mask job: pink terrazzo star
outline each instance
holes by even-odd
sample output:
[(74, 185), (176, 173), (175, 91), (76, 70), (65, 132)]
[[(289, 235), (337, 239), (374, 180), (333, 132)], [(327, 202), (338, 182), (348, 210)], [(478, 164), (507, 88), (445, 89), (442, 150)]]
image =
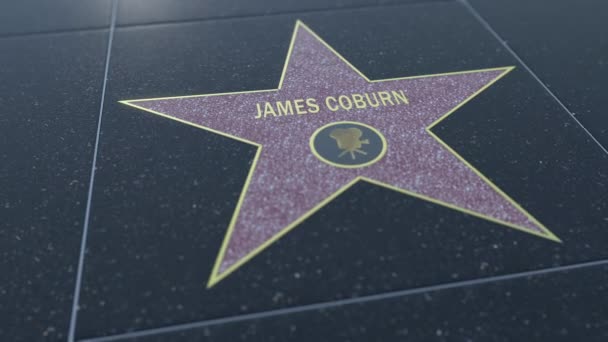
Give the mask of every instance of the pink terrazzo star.
[[(510, 67), (415, 77), (370, 81), (302, 23), (297, 22), (279, 88), (259, 91), (122, 101), (126, 104), (260, 146), (209, 282), (212, 286), (247, 261), (355, 182), (361, 179), (513, 228), (557, 241), (556, 237), (431, 132), (432, 126), (510, 71)], [(358, 122), (373, 127), (385, 137), (388, 146), (385, 155), (375, 163), (361, 168), (341, 168), (324, 163), (311, 152), (308, 140), (321, 126), (340, 121)], [(401, 91), (407, 96), (408, 104), (385, 105), (334, 109), (335, 102), (325, 103), (326, 98), (394, 91)], [(313, 98), (319, 110), (313, 114), (314, 108), (303, 107), (307, 114), (282, 115), (258, 112), (258, 105), (282, 103)]]

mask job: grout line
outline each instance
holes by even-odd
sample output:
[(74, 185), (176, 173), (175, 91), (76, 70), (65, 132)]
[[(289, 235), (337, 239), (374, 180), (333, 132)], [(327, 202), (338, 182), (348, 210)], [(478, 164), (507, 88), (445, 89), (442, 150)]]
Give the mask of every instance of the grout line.
[(252, 19), (266, 17), (283, 16), (299, 14), (306, 15), (321, 12), (336, 12), (356, 10), (376, 9), (396, 7), (401, 7), (432, 4), (443, 3), (451, 3), (456, 0), (416, 0), (409, 2), (399, 2), (384, 4), (377, 3), (373, 4), (348, 6), (343, 7), (323, 8), (312, 8), (296, 10), (286, 10), (268, 13), (251, 13), (223, 16), (214, 16), (198, 18), (193, 18), (181, 20), (167, 20), (153, 21), (141, 23), (132, 23), (118, 24), (117, 28), (125, 28), (144, 27), (160, 25), (173, 25), (213, 21), (235, 20), (244, 19)]
[(600, 143), (575, 116), (569, 109), (546, 85), (531, 69), (508, 44), (490, 25), (474, 8), (467, 0), (456, 0), (459, 2), (478, 20), (480, 24), (490, 32), (504, 47), (526, 70), (550, 95), (572, 118), (600, 148), (604, 153), (608, 154), (607, 148)]
[(57, 29), (42, 31), (25, 32), (5, 33), (0, 34), (0, 40), (7, 39), (20, 38), (38, 36), (55, 35), (59, 35), (72, 33), (79, 32), (100, 32), (108, 29), (108, 26), (91, 26), (89, 27), (75, 28), (61, 29)]
[(81, 340), (81, 342), (104, 342), (117, 341), (125, 339), (144, 337), (193, 329), (222, 324), (233, 323), (249, 320), (260, 319), (282, 315), (299, 313), (316, 310), (339, 307), (340, 306), (358, 304), (401, 297), (429, 292), (453, 289), (467, 286), (471, 286), (542, 275), (559, 272), (588, 268), (596, 266), (608, 265), (608, 259), (585, 262), (563, 266), (559, 266), (535, 270), (461, 281), (383, 293), (354, 298), (312, 304), (247, 314), (201, 321), (119, 334)]
[[(193, 18), (182, 20), (170, 20), (151, 21), (140, 23), (128, 23), (115, 25), (116, 28), (125, 28), (157, 26), (193, 23), (199, 22), (214, 21), (254, 18), (275, 16), (300, 14), (307, 14), (319, 12), (330, 12), (391, 7), (399, 7), (413, 5), (452, 2), (455, 0), (418, 0), (410, 2), (400, 3), (379, 4), (351, 6), (328, 8), (313, 8), (298, 10), (287, 10), (268, 13), (253, 13), (238, 15), (205, 17)], [(56, 29), (44, 31), (0, 33), (0, 39), (6, 39), (44, 35), (64, 34), (78, 32), (92, 32), (105, 30), (106, 27), (89, 26), (91, 27)]]
[(101, 126), (109, 68), (110, 58), (114, 32), (117, 10), (117, 0), (112, 0), (112, 5), (111, 20), (105, 64), (104, 75), (102, 86), (101, 98), (93, 156), (87, 200), (83, 227), (76, 279), (68, 336), (68, 342), (73, 342), (75, 339), (75, 334), (79, 304), (81, 286), (88, 233), (93, 190), (100, 136)]

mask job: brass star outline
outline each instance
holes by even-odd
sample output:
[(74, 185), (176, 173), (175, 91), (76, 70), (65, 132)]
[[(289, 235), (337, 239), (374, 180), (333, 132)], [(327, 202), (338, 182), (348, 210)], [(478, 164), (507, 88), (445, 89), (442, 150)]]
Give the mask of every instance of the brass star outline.
[[(514, 69), (514, 66), (502, 67), (424, 75), (371, 80), (367, 77), (300, 20), (297, 20), (294, 28), (278, 86), (274, 89), (231, 92), (208, 94), (125, 100), (119, 102), (126, 105), (170, 119), (255, 146), (257, 150), (239, 198), (233, 215), (207, 284), (208, 289), (221, 281), (289, 232), (305, 220), (356, 183), (362, 180), (375, 185), (393, 190), (419, 199), (433, 203), (530, 234), (556, 242), (561, 243), (560, 239), (499, 188), (491, 181), (434, 133), (431, 129)], [(497, 70), (503, 70), (501, 74), (478, 90), (427, 127), (425, 131), (471, 170), (495, 191), (538, 226), (543, 231), (541, 233), (506, 222), (478, 213), (426, 196), (365, 177), (358, 176), (335, 192), (320, 202), (311, 209), (232, 265), (223, 272), (219, 273), (220, 266), (222, 262), (244, 199), (263, 147), (261, 144), (187, 121), (139, 106), (135, 102), (143, 101), (227, 95), (268, 92), (281, 90), (292, 52), (297, 32), (299, 28), (305, 29), (327, 48), (361, 77), (369, 83), (451, 75)]]

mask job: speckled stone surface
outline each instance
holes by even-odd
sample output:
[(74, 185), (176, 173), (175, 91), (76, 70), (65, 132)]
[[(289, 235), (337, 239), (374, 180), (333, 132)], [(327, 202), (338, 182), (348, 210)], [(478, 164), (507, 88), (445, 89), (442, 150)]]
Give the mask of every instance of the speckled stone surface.
[(86, 200), (100, 100), (101, 82), (108, 31), (39, 36), (0, 38), (0, 341), (53, 341), (66, 339), (75, 281)]
[(580, 340), (599, 342), (607, 340), (606, 319), (608, 312), (608, 266), (601, 266), (479, 285), (389, 298), (356, 304), (331, 307), (321, 310), (314, 310), (231, 323), (220, 324), (139, 338), (125, 338), (120, 341), (143, 342), (170, 341), (267, 341), (271, 342), (296, 341), (321, 341), (325, 342), (344, 341), (378, 342), (393, 341), (480, 341), (507, 342), (523, 340), (534, 342), (556, 341), (561, 342)]
[(492, 0), (468, 0), (476, 9), (509, 44), (548, 87), (608, 150), (608, 117), (605, 113), (608, 106), (608, 99), (605, 95), (605, 89), (608, 82), (608, 35), (599, 33), (606, 30), (606, 19), (604, 13), (608, 12), (608, 2), (589, 0), (578, 1), (575, 6), (568, 0), (549, 1), (551, 0), (533, 1), (518, 0), (508, 3)]
[[(286, 1), (265, 3), (147, 1), (149, 11), (129, 12), (122, 6), (144, 2), (121, 0), (117, 13), (119, 25), (113, 37), (79, 299), (74, 341), (107, 337), (106, 341), (128, 341), (136, 334), (146, 334), (150, 340), (223, 340), (438, 341), (605, 341), (606, 265), (563, 272), (565, 266), (608, 259), (608, 157), (548, 93), (459, 1), (434, 1), (413, 3)], [(255, 146), (123, 105), (120, 100), (267, 89), (277, 87), (296, 20), (301, 20), (371, 80), (510, 66), (517, 67), (431, 130), (561, 239), (559, 244), (365, 181), (356, 183), (263, 252), (208, 290), (206, 286), (256, 153)], [(90, 18), (95, 2), (70, 6), (82, 15), (73, 17), (60, 6), (49, 8), (47, 3), (25, 11), (12, 11), (0, 28), (0, 67), (0, 341), (67, 341), (98, 115), (109, 31), (100, 28), (108, 18)], [(537, 1), (506, 9), (490, 0), (488, 6), (471, 1), (508, 42), (593, 133), (605, 130), (604, 120), (585, 121), (586, 110), (602, 109), (602, 44), (600, 1), (590, 10), (590, 2)], [(336, 300), (360, 301), (396, 292), (418, 294), (337, 307)], [(278, 309), (283, 314), (307, 305), (326, 309), (254, 319)], [(544, 272), (550, 267), (554, 274), (506, 280), (518, 272)], [(206, 325), (206, 329), (185, 329), (191, 323)], [(106, 2), (96, 14), (107, 16)], [(475, 279), (488, 283), (471, 286)]]
[[(115, 334), (347, 298), (606, 258), (608, 237), (605, 232), (606, 157), (542, 88), (459, 3), (435, 3), (400, 6), (127, 28), (116, 30), (108, 86), (88, 248), (83, 280), (77, 335), (82, 338)], [(296, 19), (300, 19), (370, 79), (377, 79), (514, 65), (518, 67), (432, 130), (565, 242), (559, 244), (366, 183), (358, 183), (210, 290), (205, 288), (256, 151), (254, 146), (119, 104), (121, 100), (276, 88)]]

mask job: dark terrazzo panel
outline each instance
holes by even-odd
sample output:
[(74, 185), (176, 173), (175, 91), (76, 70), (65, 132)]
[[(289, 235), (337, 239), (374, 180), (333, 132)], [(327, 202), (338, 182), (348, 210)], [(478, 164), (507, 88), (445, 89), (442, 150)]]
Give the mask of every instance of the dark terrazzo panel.
[(0, 275), (0, 341), (32, 341), (65, 339), (70, 316), (89, 180), (99, 108), (108, 30), (96, 32), (62, 34), (0, 39), (0, 169)]
[(546, 342), (594, 341), (599, 342), (608, 340), (608, 267), (602, 266), (480, 285), (424, 293), (368, 302), (248, 320), (138, 338), (126, 338), (119, 341), (153, 342), (158, 341), (281, 341), (351, 341), (372, 342), (409, 341), (508, 342), (513, 341)]
[(54, 0), (50, 1), (40, 0), (20, 0), (18, 1), (4, 1), (0, 2), (0, 36), (12, 34), (18, 34), (65, 30), (72, 30), (96, 28), (105, 28), (109, 27), (110, 23), (111, 8), (112, 0)]
[(356, 185), (212, 289), (204, 289), (255, 151), (254, 147), (118, 104), (117, 100), (272, 88), (277, 85), (295, 20), (300, 18), (371, 79), (516, 65), (515, 59), (458, 3), (439, 3), (366, 9), (118, 29), (116, 33), (105, 112), (81, 302), (78, 331), (79, 337), (93, 337), (383, 292), (604, 258), (608, 239), (607, 225), (608, 159), (557, 104), (521, 66), (433, 130), (519, 202), (565, 242), (558, 244), (364, 183)]
[(608, 39), (606, 17), (608, 10), (608, 1), (584, 0), (574, 2), (566, 0), (509, 1), (485, 0), (469, 0), (473, 6), (508, 43), (524, 61), (604, 146), (608, 148), (608, 116), (606, 112), (608, 101), (605, 90), (608, 83)]
[(232, 17), (256, 16), (305, 11), (316, 11), (342, 9), (356, 7), (366, 7), (440, 1), (451, 1), (449, 0), (339, 0), (335, 1), (317, 0), (213, 0), (180, 0), (177, 6), (174, 1), (166, 0), (123, 0), (119, 1), (117, 24), (122, 25), (145, 24), (172, 21), (214, 19)]

